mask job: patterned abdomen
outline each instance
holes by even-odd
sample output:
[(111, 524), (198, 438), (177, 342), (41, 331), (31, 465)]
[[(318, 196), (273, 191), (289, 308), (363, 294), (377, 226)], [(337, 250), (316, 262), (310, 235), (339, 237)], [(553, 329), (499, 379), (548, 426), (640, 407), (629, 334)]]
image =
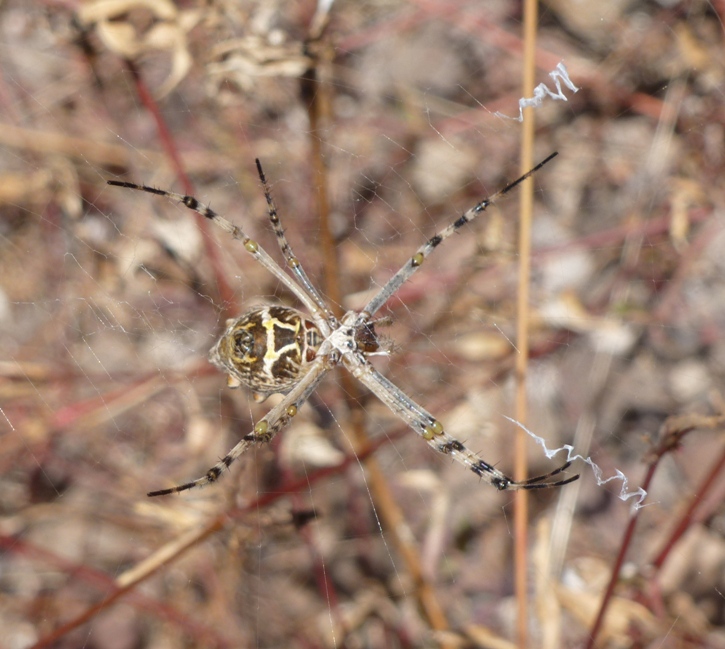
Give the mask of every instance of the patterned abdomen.
[(212, 363), (228, 374), (228, 384), (231, 389), (243, 384), (254, 391), (256, 400), (262, 400), (274, 392), (288, 392), (304, 373), (306, 365), (313, 360), (322, 341), (322, 337), (317, 327), (300, 312), (292, 308), (275, 306), (265, 306), (252, 309), (237, 319), (228, 320), (225, 332), (210, 352), (209, 358)]

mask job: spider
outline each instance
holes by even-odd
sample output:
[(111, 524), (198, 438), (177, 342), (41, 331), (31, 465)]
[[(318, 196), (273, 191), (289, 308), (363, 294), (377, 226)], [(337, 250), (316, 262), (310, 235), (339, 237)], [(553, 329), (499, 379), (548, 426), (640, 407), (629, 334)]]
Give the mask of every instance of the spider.
[(337, 318), (309, 279), (287, 240), (260, 162), (256, 164), (268, 207), (268, 215), (290, 275), (255, 241), (246, 235), (243, 230), (191, 196), (122, 181), (108, 180), (109, 185), (142, 191), (180, 201), (183, 205), (205, 217), (243, 244), (244, 248), (296, 296), (309, 314), (284, 306), (259, 306), (226, 323), (226, 330), (208, 354), (210, 361), (227, 375), (228, 387), (235, 388), (244, 385), (251, 389), (256, 400), (261, 401), (277, 391), (286, 395), (221, 460), (201, 477), (181, 485), (147, 493), (152, 497), (177, 493), (217, 481), (223, 472), (253, 444), (266, 443), (291, 421), (327, 373), (340, 363), (435, 450), (458, 461), (486, 482), (501, 490), (538, 489), (563, 486), (578, 479), (579, 475), (550, 482), (570, 466), (570, 461), (547, 474), (520, 481), (513, 480), (448, 434), (440, 422), (373, 367), (368, 358), (371, 354), (383, 353), (375, 329), (375, 314), (420, 267), (429, 255), (443, 242), (555, 157), (556, 151), (516, 180), (474, 206), (421, 246), (371, 299), (361, 311), (350, 311)]

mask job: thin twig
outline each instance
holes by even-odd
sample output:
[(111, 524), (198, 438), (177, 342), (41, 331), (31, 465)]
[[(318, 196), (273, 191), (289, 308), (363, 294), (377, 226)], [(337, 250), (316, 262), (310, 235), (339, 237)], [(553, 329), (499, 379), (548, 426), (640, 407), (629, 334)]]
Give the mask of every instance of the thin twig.
[[(528, 179), (521, 186), (519, 229), (519, 270), (517, 291), (516, 372), (516, 419), (524, 424), (527, 420), (527, 393), (526, 382), (528, 371), (529, 343), (529, 305), (531, 258), (531, 225), (533, 206), (533, 179)], [(528, 547), (527, 539), (528, 525), (528, 494), (524, 491), (515, 494), (514, 510), (515, 566), (515, 586), (517, 602), (517, 641), (520, 649), (525, 649), (528, 644), (528, 563), (527, 559)], [(536, 69), (535, 62), (536, 35), (538, 7), (537, 0), (526, 0), (524, 7), (524, 46), (522, 96), (528, 97), (533, 95)], [(528, 107), (524, 112), (520, 164), (525, 173), (533, 165), (534, 119), (534, 110)], [(516, 480), (524, 480), (528, 473), (526, 448), (528, 435), (520, 427), (515, 434), (515, 464), (514, 475)]]
[[(339, 316), (342, 296), (339, 280), (340, 275), (338, 251), (329, 225), (329, 208), (327, 192), (327, 176), (322, 149), (323, 143), (321, 124), (324, 115), (329, 114), (326, 106), (329, 102), (329, 88), (319, 80), (318, 69), (314, 67), (306, 71), (301, 80), (302, 96), (307, 105), (310, 124), (310, 138), (314, 176), (314, 186), (320, 223), (320, 237), (324, 271), (325, 291)], [(446, 631), (449, 626), (443, 609), (432, 586), (426, 578), (419, 553), (405, 519), (393, 496), (384, 474), (374, 457), (369, 457), (366, 462), (367, 475), (375, 508), (395, 546), (400, 553), (415, 585), (415, 593), (432, 629), (436, 631)], [(360, 389), (348, 372), (340, 372), (339, 380), (350, 416), (352, 437), (355, 453), (361, 456), (371, 447), (366, 431), (364, 411), (360, 407)]]

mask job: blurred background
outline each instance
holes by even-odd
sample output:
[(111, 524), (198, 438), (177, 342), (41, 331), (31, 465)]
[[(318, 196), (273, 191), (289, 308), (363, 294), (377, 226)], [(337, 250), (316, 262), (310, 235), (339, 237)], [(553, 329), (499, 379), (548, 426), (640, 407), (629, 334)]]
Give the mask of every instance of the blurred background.
[[(338, 309), (358, 308), (433, 234), (520, 173), (523, 48), (520, 3), (507, 1), (381, 0), (363, 3), (97, 0), (85, 2), (38, 0), (0, 5), (0, 543), (0, 647), (512, 647), (515, 640), (512, 493), (498, 492), (446, 457), (434, 453), (377, 399), (333, 370), (285, 432), (239, 459), (217, 485), (152, 501), (144, 494), (204, 475), (280, 398), (257, 404), (245, 389), (231, 391), (206, 357), (228, 318), (263, 302), (299, 305), (234, 239), (167, 199), (106, 185), (107, 179), (124, 180), (192, 194), (241, 227), (280, 260), (253, 159), (261, 159), (288, 238), (313, 281)], [(527, 424), (552, 450), (568, 443), (602, 471), (577, 460), (578, 483), (530, 494), (530, 646), (585, 646), (614, 568), (619, 575), (596, 639), (600, 647), (725, 647), (725, 541), (722, 420), (725, 361), (724, 102), (723, 2), (549, 0), (540, 5), (535, 60), (537, 79), (551, 90), (536, 107), (535, 161), (560, 153), (534, 177)], [(441, 246), (387, 305), (378, 332), (393, 350), (373, 364), (488, 462), (511, 473), (516, 322), (518, 191)], [(532, 440), (528, 457), (531, 476), (548, 472), (566, 460), (565, 451), (550, 460)], [(619, 497), (645, 484), (648, 494), (641, 510)], [(569, 81), (550, 76), (562, 62)]]

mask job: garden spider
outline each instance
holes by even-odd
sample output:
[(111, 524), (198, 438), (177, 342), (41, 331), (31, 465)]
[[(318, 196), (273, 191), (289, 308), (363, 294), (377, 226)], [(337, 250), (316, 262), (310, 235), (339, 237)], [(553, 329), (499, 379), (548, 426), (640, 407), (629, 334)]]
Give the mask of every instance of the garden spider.
[(259, 160), (256, 163), (268, 206), (268, 214), (280, 248), (292, 277), (285, 272), (256, 241), (249, 238), (241, 229), (192, 197), (137, 184), (110, 180), (109, 185), (138, 190), (178, 200), (188, 208), (200, 214), (240, 241), (252, 256), (296, 295), (309, 314), (285, 306), (263, 306), (254, 308), (238, 318), (227, 320), (227, 329), (209, 353), (209, 360), (228, 375), (228, 386), (233, 389), (243, 384), (252, 390), (256, 400), (263, 400), (272, 393), (281, 392), (286, 396), (244, 436), (225, 457), (198, 479), (175, 487), (149, 492), (148, 497), (172, 494), (215, 482), (225, 470), (254, 443), (265, 443), (290, 422), (313, 392), (328, 371), (340, 363), (429, 444), (434, 450), (452, 457), (499, 490), (537, 489), (562, 486), (578, 479), (578, 475), (553, 482), (547, 481), (570, 467), (569, 461), (548, 474), (516, 482), (447, 434), (440, 422), (375, 369), (366, 357), (381, 349), (375, 330), (375, 314), (417, 270), (438, 245), (551, 160), (558, 153), (553, 153), (532, 169), (496, 193), (480, 202), (421, 246), (360, 311), (349, 311), (338, 320), (312, 284), (288, 243)]

